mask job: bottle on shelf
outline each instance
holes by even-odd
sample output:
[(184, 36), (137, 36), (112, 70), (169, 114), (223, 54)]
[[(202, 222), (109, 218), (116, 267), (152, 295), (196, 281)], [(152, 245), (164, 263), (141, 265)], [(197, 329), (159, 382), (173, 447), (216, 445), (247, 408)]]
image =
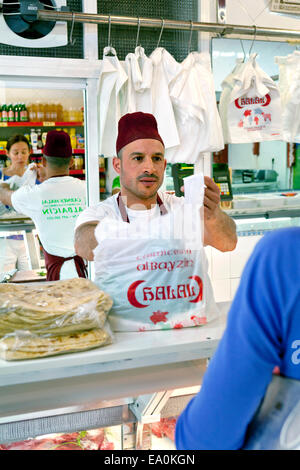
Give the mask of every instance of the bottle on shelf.
[(63, 109), (63, 122), (69, 122), (69, 111), (67, 109)]
[(37, 121), (39, 122), (44, 121), (45, 116), (44, 113), (44, 104), (38, 101), (37, 104)]
[(57, 121), (62, 122), (63, 120), (63, 108), (61, 104), (60, 103), (56, 103), (57, 115)]
[(44, 111), (45, 119), (46, 121), (50, 121), (51, 119), (50, 107), (49, 103), (45, 103), (44, 106)]
[(27, 122), (28, 120), (28, 111), (26, 106), (24, 103), (20, 105), (20, 121), (23, 122)]
[(83, 168), (83, 159), (80, 155), (76, 155), (74, 159), (74, 166), (75, 170), (82, 170)]
[(1, 151), (5, 151), (6, 149), (7, 141), (3, 141), (5, 140), (1, 141), (0, 142), (0, 149)]
[(57, 112), (56, 107), (54, 103), (50, 103), (49, 108), (50, 106), (50, 120), (55, 122), (56, 120), (57, 122)]
[(77, 140), (76, 134), (76, 130), (75, 128), (71, 128), (69, 132), (71, 143), (72, 149), (75, 149), (76, 148)]
[(76, 137), (77, 141), (76, 146), (76, 148), (80, 149), (84, 149), (84, 138), (81, 134), (77, 134)]
[(7, 106), (6, 104), (3, 104), (1, 110), (1, 122), (6, 122), (8, 121), (8, 117)]
[(76, 114), (75, 109), (71, 107), (70, 109), (69, 107), (69, 121), (71, 122), (75, 122), (76, 120)]
[(33, 153), (36, 153), (37, 149), (38, 135), (35, 129), (31, 129), (30, 138), (30, 140), (32, 148)]
[(43, 132), (42, 134), (42, 138), (43, 148), (45, 146), (46, 142), (47, 132)]
[(14, 122), (15, 117), (14, 112), (14, 108), (12, 104), (9, 104), (8, 109), (8, 122)]
[(29, 118), (31, 122), (36, 122), (37, 120), (37, 107), (36, 103), (32, 103), (30, 106), (30, 109)]
[(42, 133), (41, 129), (37, 129), (37, 149), (41, 151), (43, 147), (42, 138)]
[(16, 122), (20, 122), (20, 118), (21, 104), (16, 104), (13, 106), (14, 114), (14, 121)]

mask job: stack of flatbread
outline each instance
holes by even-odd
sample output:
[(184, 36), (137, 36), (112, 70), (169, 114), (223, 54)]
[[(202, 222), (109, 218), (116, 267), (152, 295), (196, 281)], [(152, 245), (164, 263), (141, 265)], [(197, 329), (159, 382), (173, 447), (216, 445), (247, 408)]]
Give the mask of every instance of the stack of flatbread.
[(47, 284), (0, 284), (0, 357), (7, 360), (28, 359), (69, 352), (80, 351), (112, 343), (111, 335), (105, 325), (108, 313), (113, 303), (110, 297), (89, 280), (81, 278), (68, 279)]

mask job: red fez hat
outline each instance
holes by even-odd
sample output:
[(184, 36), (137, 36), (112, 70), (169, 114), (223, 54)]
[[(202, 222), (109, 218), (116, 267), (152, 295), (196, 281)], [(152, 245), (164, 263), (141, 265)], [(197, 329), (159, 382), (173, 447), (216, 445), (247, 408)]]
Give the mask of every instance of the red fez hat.
[(116, 149), (117, 153), (126, 145), (136, 140), (141, 139), (154, 139), (160, 141), (164, 146), (164, 143), (158, 131), (157, 122), (154, 116), (151, 114), (140, 112), (133, 113), (129, 113), (121, 117), (118, 124), (118, 135), (116, 145)]
[(72, 156), (72, 148), (70, 138), (66, 132), (62, 131), (52, 130), (47, 133), (46, 142), (44, 147), (43, 152), (45, 156), (54, 157), (62, 157), (66, 158)]

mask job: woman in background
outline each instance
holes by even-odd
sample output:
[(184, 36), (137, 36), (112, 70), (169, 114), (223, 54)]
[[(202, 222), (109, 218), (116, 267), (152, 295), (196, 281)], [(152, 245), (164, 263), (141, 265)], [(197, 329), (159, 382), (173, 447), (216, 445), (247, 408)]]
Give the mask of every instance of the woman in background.
[[(6, 272), (14, 269), (23, 270), (29, 270), (29, 263), (26, 251), (24, 240), (22, 235), (13, 235), (2, 237), (0, 231), (0, 272)], [(23, 176), (27, 167), (31, 150), (30, 145), (26, 137), (22, 133), (9, 138), (6, 148), (7, 156), (11, 162), (10, 166), (0, 170), (0, 184), (3, 183), (14, 175)]]

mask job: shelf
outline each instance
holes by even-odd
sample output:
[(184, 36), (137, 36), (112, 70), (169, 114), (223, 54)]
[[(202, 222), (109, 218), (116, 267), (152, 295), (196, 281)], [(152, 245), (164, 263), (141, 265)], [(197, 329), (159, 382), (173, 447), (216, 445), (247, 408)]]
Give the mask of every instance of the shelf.
[(23, 122), (0, 122), (0, 128), (3, 127), (63, 127), (61, 126), (70, 127), (74, 127), (83, 126), (83, 122), (82, 121), (70, 122), (61, 122), (47, 121), (37, 122), (25, 121)]
[[(73, 169), (69, 171), (70, 175), (85, 175), (85, 169)], [(99, 172), (104, 173), (105, 171), (105, 169), (101, 167), (99, 168)]]
[[(80, 148), (78, 149), (73, 149), (73, 154), (83, 154), (85, 153), (85, 149)], [(30, 154), (33, 156), (37, 156), (42, 154), (42, 151), (39, 151), (35, 153)], [(6, 150), (0, 150), (0, 155), (6, 155)]]

